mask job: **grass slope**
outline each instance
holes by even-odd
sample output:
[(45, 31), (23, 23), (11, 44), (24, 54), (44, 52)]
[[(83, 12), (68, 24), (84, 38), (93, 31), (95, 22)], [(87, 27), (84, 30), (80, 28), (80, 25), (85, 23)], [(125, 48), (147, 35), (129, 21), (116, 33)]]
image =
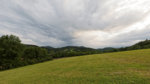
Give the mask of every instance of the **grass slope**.
[(144, 50), (140, 50), (121, 52), (114, 53), (100, 54), (83, 56), (58, 59), (51, 61), (37, 64), (19, 68), (0, 72), (0, 84), (150, 84), (150, 49), (146, 49)]

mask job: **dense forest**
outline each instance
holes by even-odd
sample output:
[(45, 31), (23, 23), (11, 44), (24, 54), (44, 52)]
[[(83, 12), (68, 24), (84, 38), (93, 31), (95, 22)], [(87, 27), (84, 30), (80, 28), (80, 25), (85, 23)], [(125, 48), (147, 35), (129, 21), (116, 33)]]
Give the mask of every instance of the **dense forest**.
[(18, 67), (28, 65), (42, 62), (54, 59), (55, 58), (69, 57), (74, 56), (79, 56), (83, 55), (94, 54), (110, 52), (124, 51), (128, 50), (143, 49), (150, 48), (150, 40), (148, 40), (142, 41), (132, 46), (121, 48), (111, 48), (111, 47), (100, 49), (94, 49), (81, 46), (70, 46), (59, 48), (55, 48), (47, 46), (43, 46), (41, 47), (34, 45), (32, 45), (22, 44), (20, 39), (16, 36), (12, 35), (4, 35), (0, 37), (0, 70), (4, 70)]

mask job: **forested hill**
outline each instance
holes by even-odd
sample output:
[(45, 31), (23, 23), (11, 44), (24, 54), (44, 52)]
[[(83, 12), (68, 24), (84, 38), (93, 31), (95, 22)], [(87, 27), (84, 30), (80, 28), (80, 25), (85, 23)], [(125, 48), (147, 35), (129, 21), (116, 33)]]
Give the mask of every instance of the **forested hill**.
[(133, 50), (142, 49), (146, 49), (150, 48), (150, 40), (144, 40), (146, 41), (141, 41), (131, 46), (118, 48), (108, 47), (100, 49), (97, 50), (99, 50), (103, 53), (109, 52), (113, 52), (124, 51)]
[(126, 48), (133, 50), (134, 49), (145, 49), (150, 48), (150, 40), (144, 40), (146, 41), (142, 41), (138, 43), (136, 43), (136, 44), (129, 47)]
[(60, 48), (56, 48), (45, 46), (46, 47), (42, 47), (48, 50), (51, 55), (53, 55), (54, 58), (59, 58), (63, 57), (76, 56), (83, 55), (92, 54), (101, 53), (101, 51), (97, 49), (89, 48), (81, 46), (68, 46)]

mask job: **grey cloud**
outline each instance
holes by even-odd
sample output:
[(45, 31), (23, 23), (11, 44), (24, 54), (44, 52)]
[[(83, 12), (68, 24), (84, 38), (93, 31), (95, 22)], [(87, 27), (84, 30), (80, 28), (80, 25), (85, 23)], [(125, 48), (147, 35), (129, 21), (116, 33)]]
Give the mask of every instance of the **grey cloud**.
[[(1, 0), (0, 3), (0, 35), (7, 34), (17, 34), (20, 38), (24, 40), (23, 42), (26, 43), (30, 40), (38, 45), (49, 45), (54, 47), (58, 47), (70, 45), (78, 45), (80, 44), (76, 44), (79, 43), (78, 37), (74, 37), (74, 33), (80, 31), (85, 31), (90, 30), (101, 31), (109, 33), (116, 31), (125, 29), (130, 26), (135, 24), (136, 23), (141, 21), (147, 17), (145, 16), (149, 16), (149, 9), (148, 12), (142, 12), (142, 10), (135, 10), (137, 9), (131, 10), (123, 9), (119, 11), (115, 11), (117, 10), (115, 9), (122, 8), (119, 4), (119, 3), (123, 2), (119, 0), (8, 0)], [(145, 30), (142, 32), (135, 33), (127, 35), (132, 38), (128, 38), (126, 37), (122, 34), (121, 33), (122, 37), (126, 39), (126, 41), (129, 41), (138, 40), (133, 38), (135, 37), (136, 35), (139, 41), (145, 37), (148, 37), (148, 35), (144, 35), (148, 32)], [(118, 41), (124, 41), (125, 40), (116, 36), (112, 38), (108, 44), (109, 45), (113, 45), (117, 40), (119, 44), (123, 43)], [(81, 43), (80, 45), (84, 45), (88, 45), (88, 41), (85, 40), (84, 44)], [(98, 43), (96, 47), (103, 47), (105, 46)], [(143, 1), (148, 2), (150, 1), (143, 0)], [(128, 45), (130, 43), (128, 43), (124, 45)], [(89, 46), (91, 47), (95, 47), (95, 46)], [(148, 3), (145, 4), (149, 5)], [(140, 2), (140, 0), (137, 1)], [(139, 37), (142, 36), (144, 37)]]

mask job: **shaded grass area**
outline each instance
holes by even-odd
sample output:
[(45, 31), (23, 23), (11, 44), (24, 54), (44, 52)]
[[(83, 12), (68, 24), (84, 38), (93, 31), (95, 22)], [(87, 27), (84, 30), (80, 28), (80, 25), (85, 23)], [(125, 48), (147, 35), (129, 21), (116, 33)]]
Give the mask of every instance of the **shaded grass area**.
[(142, 50), (138, 50), (121, 52), (113, 53), (99, 54), (83, 56), (75, 57), (64, 58), (37, 64), (14, 69), (0, 72), (0, 84), (150, 84), (150, 49), (146, 49)]

